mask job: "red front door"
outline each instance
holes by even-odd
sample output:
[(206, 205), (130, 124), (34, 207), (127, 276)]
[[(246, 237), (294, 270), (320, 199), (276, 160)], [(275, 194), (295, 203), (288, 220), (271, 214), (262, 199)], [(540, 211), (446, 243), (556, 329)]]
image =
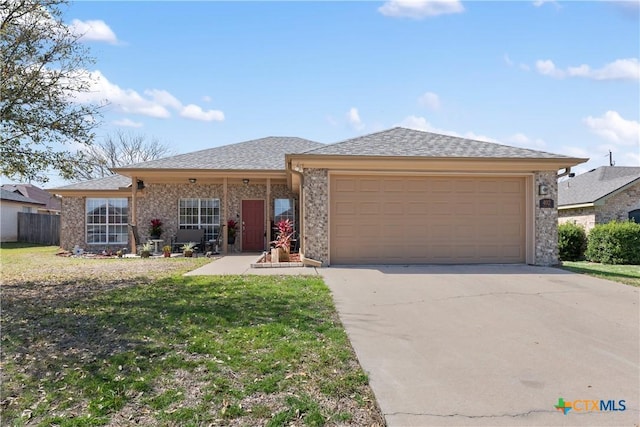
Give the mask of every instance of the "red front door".
[(260, 252), (265, 250), (265, 235), (264, 200), (242, 200), (242, 250), (246, 252)]

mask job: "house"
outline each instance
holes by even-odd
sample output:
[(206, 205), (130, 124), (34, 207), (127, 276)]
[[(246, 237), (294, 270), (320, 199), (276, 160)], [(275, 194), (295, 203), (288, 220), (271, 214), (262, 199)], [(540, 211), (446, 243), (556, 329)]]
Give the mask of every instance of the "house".
[(37, 209), (35, 213), (52, 214), (60, 214), (61, 202), (60, 198), (38, 187), (31, 184), (3, 184), (0, 188), (21, 195), (25, 197), (43, 203)]
[(152, 219), (159, 218), (164, 224), (163, 240), (168, 241), (178, 229), (204, 228), (206, 240), (212, 240), (222, 231), (224, 252), (230, 250), (223, 227), (230, 218), (241, 223), (234, 249), (249, 252), (264, 251), (272, 239), (271, 224), (277, 214), (291, 216), (300, 240), (299, 246), (303, 257), (330, 264), (489, 263), (524, 263), (546, 265), (557, 263), (557, 173), (587, 160), (538, 151), (396, 127), (329, 145), (292, 137), (268, 137), (116, 168), (116, 176), (59, 187), (55, 192), (63, 196), (61, 243), (66, 249), (77, 245), (89, 249), (130, 244), (126, 224), (135, 223), (142, 239), (149, 239), (148, 227)]
[(39, 209), (44, 207), (45, 203), (24, 196), (2, 188), (0, 191), (0, 242), (16, 242), (18, 239), (18, 212), (34, 213)]
[(633, 219), (640, 224), (640, 167), (603, 166), (559, 183), (558, 206), (559, 222), (563, 223), (571, 221), (583, 226), (588, 231), (598, 224), (602, 224), (615, 220)]

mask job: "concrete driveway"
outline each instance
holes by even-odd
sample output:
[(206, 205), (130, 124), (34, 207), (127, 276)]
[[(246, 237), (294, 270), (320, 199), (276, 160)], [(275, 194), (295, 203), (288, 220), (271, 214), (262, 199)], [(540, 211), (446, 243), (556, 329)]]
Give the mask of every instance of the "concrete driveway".
[[(369, 374), (372, 387), (389, 426), (437, 426), (441, 425), (526, 426), (612, 425), (637, 426), (639, 418), (640, 370), (639, 289), (552, 268), (492, 265), (484, 266), (390, 266), (331, 268), (319, 270), (333, 293), (338, 310), (363, 368)], [(624, 400), (625, 411), (595, 411), (591, 402), (575, 401), (603, 401), (615, 400), (615, 409), (621, 409), (620, 400)], [(577, 405), (565, 415), (554, 408), (560, 398)]]

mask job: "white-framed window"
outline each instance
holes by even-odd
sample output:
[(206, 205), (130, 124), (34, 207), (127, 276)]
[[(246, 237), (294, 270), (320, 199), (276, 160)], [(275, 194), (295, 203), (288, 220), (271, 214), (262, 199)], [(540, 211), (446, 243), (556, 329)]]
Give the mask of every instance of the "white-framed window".
[(293, 199), (274, 199), (274, 226), (277, 226), (278, 222), (285, 219), (289, 219), (295, 228), (295, 205)]
[(128, 240), (128, 200), (125, 198), (86, 198), (86, 240), (88, 244), (126, 244)]
[(33, 213), (32, 208), (33, 207), (29, 207), (23, 206), (22, 208), (22, 212), (27, 213)]
[(179, 229), (199, 229), (201, 228), (205, 230), (204, 236), (205, 240), (213, 240), (218, 236), (220, 228), (220, 199), (186, 198), (179, 200)]

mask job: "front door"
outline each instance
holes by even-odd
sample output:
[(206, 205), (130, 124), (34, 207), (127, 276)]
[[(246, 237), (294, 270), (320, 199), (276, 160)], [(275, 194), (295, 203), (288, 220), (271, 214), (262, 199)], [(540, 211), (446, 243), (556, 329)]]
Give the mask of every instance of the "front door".
[(260, 252), (265, 250), (265, 235), (264, 200), (242, 200), (242, 250), (246, 252)]

